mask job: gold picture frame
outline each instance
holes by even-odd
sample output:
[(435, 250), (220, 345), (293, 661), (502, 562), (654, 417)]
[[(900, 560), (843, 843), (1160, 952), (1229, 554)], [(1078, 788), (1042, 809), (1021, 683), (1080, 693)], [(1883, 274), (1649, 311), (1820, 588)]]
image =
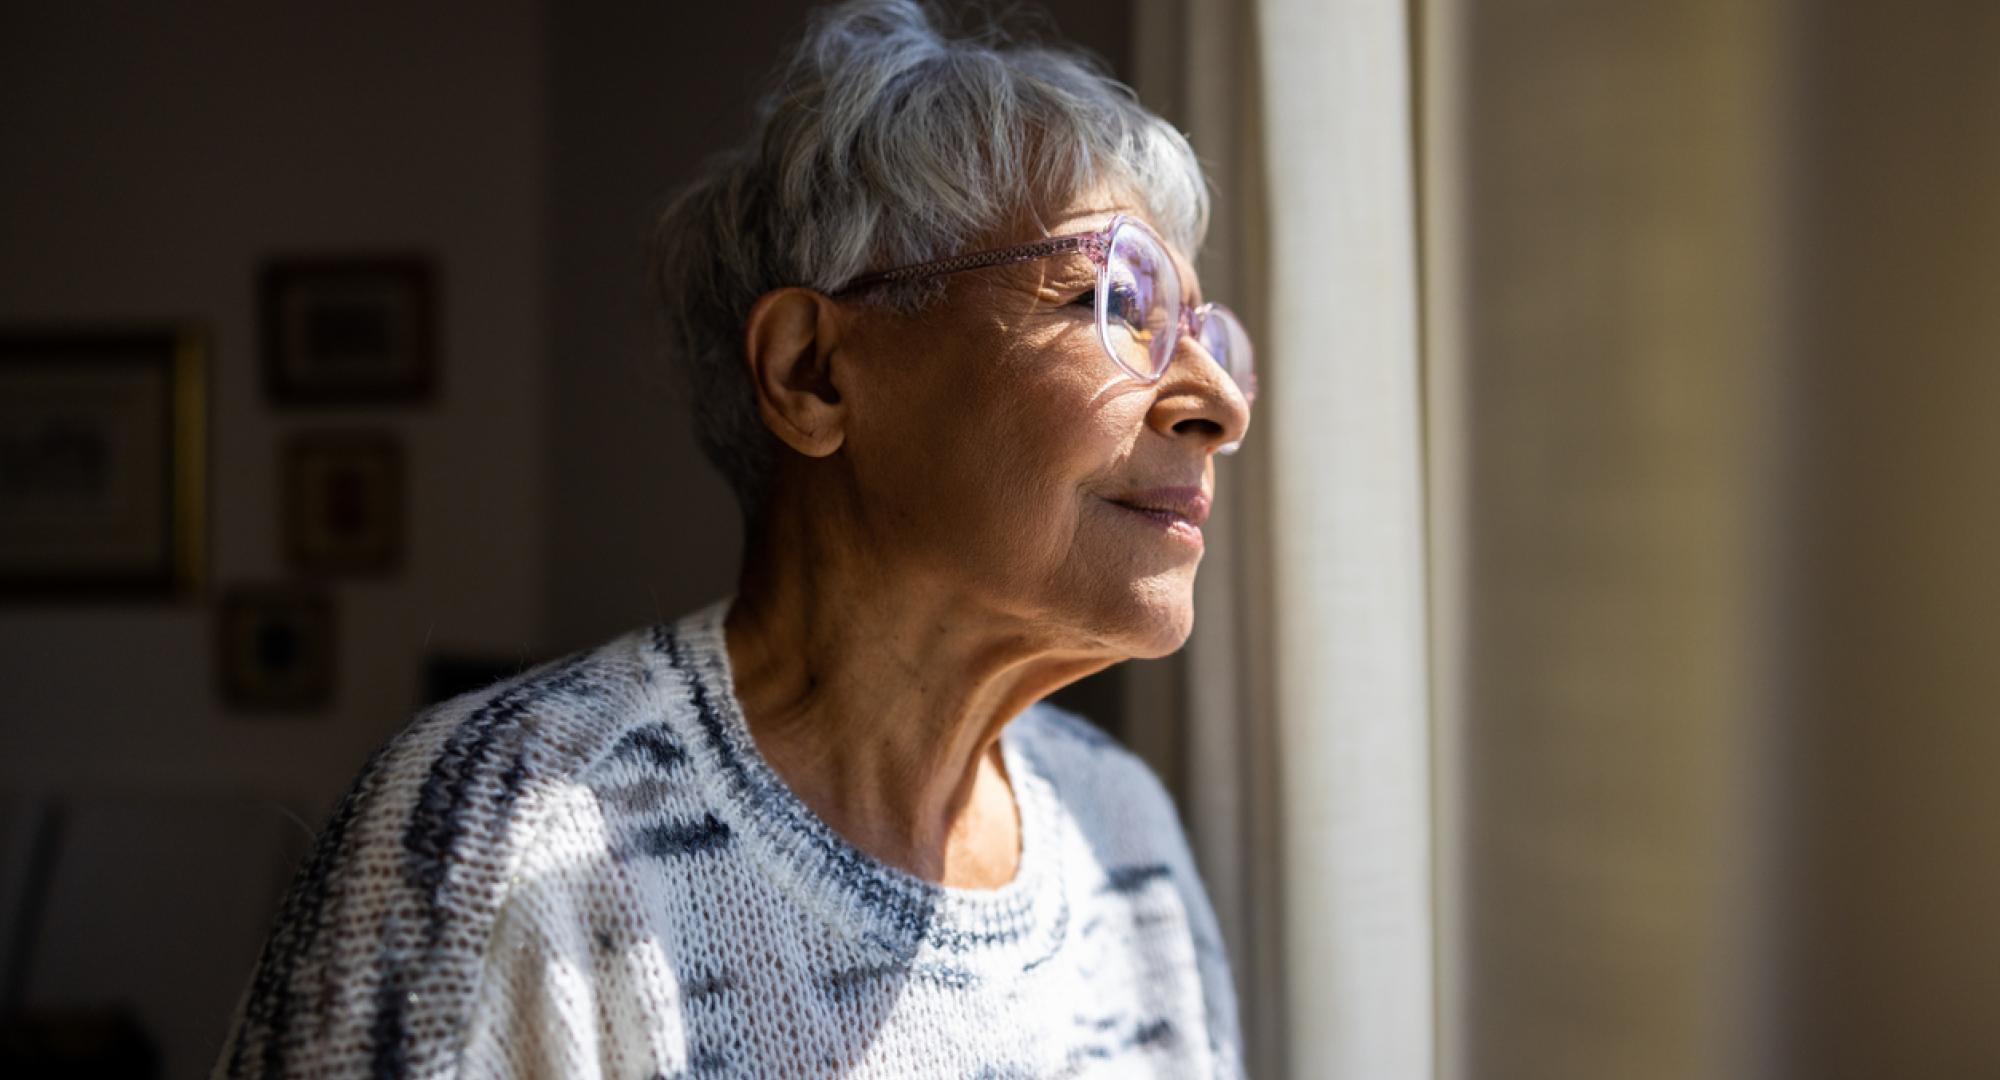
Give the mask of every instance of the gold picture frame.
[(0, 602), (25, 603), (118, 600), (184, 600), (198, 596), (205, 584), (207, 551), (208, 391), (208, 335), (194, 326), (0, 328)]

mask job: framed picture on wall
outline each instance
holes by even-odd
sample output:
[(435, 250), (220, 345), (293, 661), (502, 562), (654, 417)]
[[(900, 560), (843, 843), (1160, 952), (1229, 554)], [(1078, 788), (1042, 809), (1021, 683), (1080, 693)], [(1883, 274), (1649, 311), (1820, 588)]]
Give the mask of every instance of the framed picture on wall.
[(101, 599), (169, 599), (198, 592), (205, 566), (206, 404), (206, 338), (200, 330), (168, 327), (0, 330), (0, 599), (37, 602)]
[(349, 258), (279, 258), (265, 264), (260, 280), (264, 383), (270, 400), (281, 406), (417, 403), (431, 400), (436, 386), (436, 348), (435, 275), (430, 260), (416, 256)]
[(405, 525), (405, 469), (403, 449), (393, 432), (381, 429), (338, 429), (298, 432), (287, 438), (282, 452), (284, 533), (287, 556), (293, 568), (314, 575), (380, 575), (394, 572), (401, 564)]
[(331, 701), (336, 673), (336, 627), (332, 599), (324, 588), (301, 584), (282, 583), (234, 586), (226, 591), (218, 610), (218, 640), (219, 680), (224, 701), (233, 708), (248, 710), (298, 710), (322, 707)]

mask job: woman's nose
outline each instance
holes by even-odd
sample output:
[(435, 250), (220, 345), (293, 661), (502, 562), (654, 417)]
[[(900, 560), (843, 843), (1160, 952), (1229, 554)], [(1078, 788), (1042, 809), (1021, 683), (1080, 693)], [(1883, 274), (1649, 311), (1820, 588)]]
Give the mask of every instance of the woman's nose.
[(1251, 406), (1242, 389), (1191, 333), (1183, 332), (1156, 389), (1156, 396), (1149, 420), (1156, 430), (1172, 439), (1200, 439), (1208, 451), (1229, 448), (1240, 442), (1249, 426)]

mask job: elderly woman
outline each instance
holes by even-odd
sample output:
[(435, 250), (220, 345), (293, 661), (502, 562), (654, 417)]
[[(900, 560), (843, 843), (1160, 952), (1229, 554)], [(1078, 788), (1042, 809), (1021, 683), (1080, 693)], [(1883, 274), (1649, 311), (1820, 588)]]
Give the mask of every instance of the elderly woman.
[(368, 763), (296, 878), (218, 1067), (219, 1075), (886, 1076), (1239, 1075), (1235, 998), (1213, 918), (1167, 794), (1142, 763), (1088, 724), (1041, 701), (1054, 690), (1124, 659), (1169, 654), (1187, 639), (1216, 455), (1244, 437), (1253, 386), (1247, 337), (1227, 309), (1203, 302), (1189, 261), (1206, 223), (1205, 181), (1186, 141), (1083, 58), (1048, 49), (944, 38), (914, 3), (883, 0), (841, 6), (817, 21), (763, 109), (759, 129), (672, 205), (659, 226), (658, 278), (706, 452), (735, 488), (749, 529), (743, 573), (734, 596), (427, 711)]

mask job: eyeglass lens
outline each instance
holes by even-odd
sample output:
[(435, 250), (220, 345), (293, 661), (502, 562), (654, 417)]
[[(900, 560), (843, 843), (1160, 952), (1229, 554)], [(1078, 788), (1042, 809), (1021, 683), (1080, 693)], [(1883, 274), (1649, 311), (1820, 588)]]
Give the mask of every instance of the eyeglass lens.
[[(1099, 330), (1106, 348), (1117, 362), (1136, 377), (1150, 381), (1163, 375), (1171, 361), (1180, 328), (1181, 282), (1173, 262), (1147, 229), (1126, 224), (1115, 230), (1105, 270), (1105, 286), (1098, 299)], [(1192, 320), (1200, 344), (1248, 395), (1254, 394), (1249, 337), (1239, 320), (1222, 305), (1206, 304), (1196, 311)]]

